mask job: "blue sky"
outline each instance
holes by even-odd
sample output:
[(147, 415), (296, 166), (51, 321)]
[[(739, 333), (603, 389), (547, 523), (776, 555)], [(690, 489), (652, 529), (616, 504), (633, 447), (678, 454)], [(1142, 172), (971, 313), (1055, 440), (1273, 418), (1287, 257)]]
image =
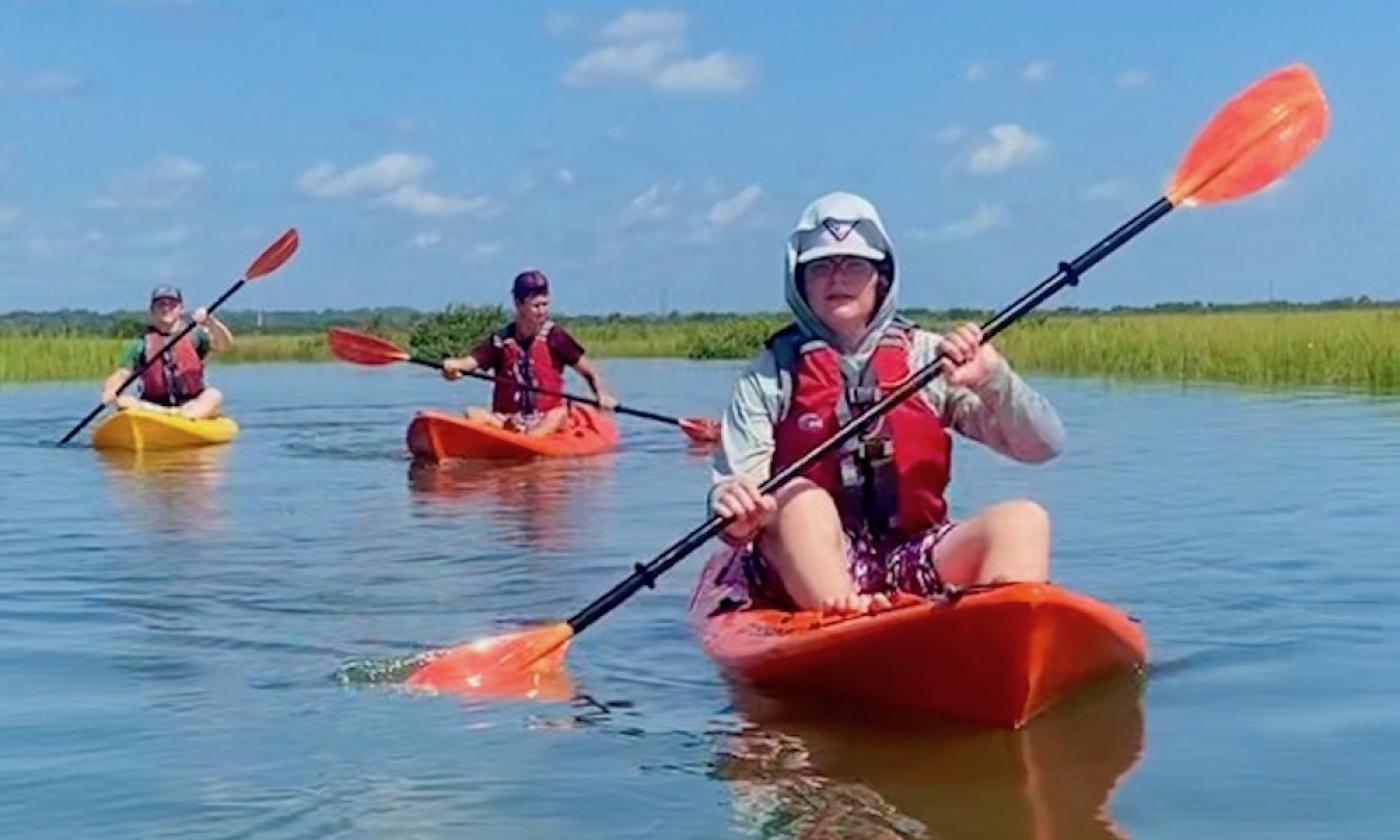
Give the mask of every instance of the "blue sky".
[(1400, 176), (1394, 35), (1400, 31), (1400, 4), (1228, 4), (803, 2), (639, 5), (423, 2), (214, 2), (210, 0), (0, 0), (0, 309), (140, 307), (151, 284), (173, 280), (200, 302), (214, 298), (287, 225), (300, 229), (304, 245), (289, 267), (235, 297), (232, 307), (302, 308), (504, 302), (515, 271), (539, 266), (554, 278), (556, 306), (574, 312), (779, 309), (782, 243), (805, 202), (831, 188), (862, 192), (881, 208), (901, 256), (906, 305), (998, 307), (1153, 199), (1196, 131), (1221, 103), (1258, 76), (1289, 62), (1306, 61), (1322, 80), (1334, 112), (1330, 139), (1279, 187), (1238, 204), (1174, 214), (1093, 272), (1059, 302), (1096, 306), (1178, 300), (1320, 299), (1351, 294), (1400, 299)]

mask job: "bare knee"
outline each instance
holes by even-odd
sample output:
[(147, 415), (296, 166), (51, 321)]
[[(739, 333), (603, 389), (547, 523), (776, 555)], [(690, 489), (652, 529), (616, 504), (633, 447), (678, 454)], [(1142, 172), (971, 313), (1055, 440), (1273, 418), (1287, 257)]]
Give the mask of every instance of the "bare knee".
[(782, 553), (786, 544), (799, 541), (801, 537), (817, 533), (840, 534), (840, 518), (834, 501), (826, 491), (808, 479), (798, 478), (777, 490), (773, 493), (777, 506), (773, 520), (763, 531), (760, 540), (766, 550), (776, 550)]
[(998, 503), (986, 509), (983, 513), (997, 533), (1015, 533), (1022, 538), (1039, 537), (1048, 542), (1051, 531), (1051, 520), (1048, 511), (1038, 502), (1028, 499), (1017, 499)]
[(797, 478), (773, 492), (774, 498), (777, 504), (777, 519), (818, 516), (822, 516), (829, 512), (839, 520), (839, 515), (834, 501), (828, 492), (807, 478)]

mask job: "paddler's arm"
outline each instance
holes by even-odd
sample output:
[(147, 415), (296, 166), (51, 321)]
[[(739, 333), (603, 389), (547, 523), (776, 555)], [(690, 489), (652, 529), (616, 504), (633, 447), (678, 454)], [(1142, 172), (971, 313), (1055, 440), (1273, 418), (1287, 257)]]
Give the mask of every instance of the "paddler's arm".
[(463, 357), (449, 358), (442, 360), (442, 376), (449, 380), (455, 380), (480, 368), (478, 361), (473, 355)]
[(132, 374), (132, 369), (127, 367), (119, 367), (104, 380), (101, 390), (100, 402), (111, 405), (116, 402), (118, 398), (117, 388)]
[(214, 352), (223, 352), (233, 345), (233, 338), (232, 333), (226, 325), (202, 307), (195, 310), (192, 317), (195, 323), (206, 330), (210, 339), (210, 349)]
[[(1063, 450), (1065, 437), (1064, 427), (1056, 411), (1045, 398), (1024, 381), (1003, 358), (984, 382), (971, 387), (949, 386), (940, 376), (926, 387), (924, 394), (931, 404), (938, 407), (944, 423), (968, 438), (981, 442), (1002, 454), (1022, 462), (1037, 463), (1051, 460)], [(921, 331), (916, 337), (915, 363), (921, 365), (935, 357), (938, 339), (937, 335)]]
[(573, 364), (574, 367), (587, 383), (603, 409), (611, 410), (618, 405), (618, 401), (606, 388), (603, 383), (599, 372), (586, 355), (580, 355)]
[[(746, 477), (756, 484), (769, 477), (774, 449), (773, 418), (779, 409), (782, 398), (778, 385), (776, 367), (772, 354), (765, 350), (743, 373), (735, 386), (731, 401), (722, 419), (720, 446), (715, 449), (712, 458), (712, 485), (706, 499), (706, 513), (714, 513), (716, 497), (721, 490), (741, 476)], [(753, 536), (726, 531), (723, 537), (727, 543), (735, 544), (746, 541)]]
[(124, 350), (118, 367), (104, 380), (100, 394), (100, 402), (108, 405), (117, 404), (122, 407), (121, 403), (132, 401), (123, 399), (118, 393), (118, 389), (140, 363), (145, 351), (145, 339), (134, 339)]
[(487, 335), (467, 356), (444, 359), (442, 363), (442, 374), (445, 379), (454, 380), (480, 369), (488, 370), (493, 369), (498, 359), (499, 350), (496, 346), (492, 336)]

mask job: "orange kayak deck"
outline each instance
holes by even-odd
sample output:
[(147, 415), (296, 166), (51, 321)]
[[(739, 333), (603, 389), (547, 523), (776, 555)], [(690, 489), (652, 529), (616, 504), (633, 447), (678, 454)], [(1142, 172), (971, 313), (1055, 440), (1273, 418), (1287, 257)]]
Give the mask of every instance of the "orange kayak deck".
[(513, 431), (468, 421), (463, 416), (434, 411), (418, 411), (407, 430), (406, 439), (408, 448), (416, 459), (437, 461), (458, 458), (521, 459), (540, 457), (584, 456), (612, 450), (617, 446), (618, 436), (616, 425), (610, 417), (594, 409), (576, 405), (571, 407), (566, 425), (557, 433), (542, 437), (533, 437)]
[(726, 613), (706, 619), (701, 629), (701, 644), (729, 678), (767, 694), (813, 702), (873, 705), (990, 726), (1019, 728), (1040, 711), (1092, 680), (1144, 668), (1147, 657), (1146, 637), (1136, 620), (1114, 607), (1051, 584), (1017, 583), (969, 593), (950, 603), (933, 603), (909, 597), (907, 603), (887, 612), (849, 618), (825, 618), (813, 612), (793, 613), (764, 609)]

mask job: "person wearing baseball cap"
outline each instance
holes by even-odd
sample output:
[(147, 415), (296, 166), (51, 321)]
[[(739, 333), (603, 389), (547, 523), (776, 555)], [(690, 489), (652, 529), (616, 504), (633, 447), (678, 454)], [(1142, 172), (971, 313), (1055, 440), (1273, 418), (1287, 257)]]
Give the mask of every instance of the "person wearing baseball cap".
[(521, 272), (512, 280), (515, 319), (482, 341), (468, 356), (444, 360), (443, 377), (454, 380), (477, 369), (494, 372), (493, 400), (490, 410), (473, 406), (466, 410), (467, 419), (542, 437), (560, 431), (568, 418), (568, 406), (558, 397), (535, 390), (563, 391), (565, 369), (572, 366), (586, 381), (602, 407), (611, 410), (618, 402), (605, 388), (595, 365), (586, 357), (584, 348), (563, 328), (549, 319), (550, 285), (545, 273), (533, 269)]
[[(126, 409), (134, 408), (180, 415), (190, 419), (199, 419), (217, 414), (223, 400), (221, 392), (204, 384), (205, 359), (210, 352), (220, 352), (231, 346), (233, 338), (227, 326), (202, 308), (196, 309), (190, 317), (199, 326), (170, 348), (165, 347), (170, 337), (183, 328), (183, 295), (177, 287), (163, 284), (155, 287), (151, 293), (146, 326), (142, 336), (133, 340), (124, 352), (119, 366), (104, 382), (101, 392), (102, 402)], [(141, 374), (141, 396), (117, 395), (121, 383), (146, 359), (155, 359)]]
[[(855, 614), (888, 608), (898, 592), (936, 599), (964, 587), (1003, 581), (1041, 581), (1048, 576), (1050, 533), (1048, 514), (1032, 500), (997, 503), (956, 524), (944, 495), (950, 478), (953, 431), (1021, 462), (1045, 462), (1062, 450), (1064, 430), (1052, 406), (1017, 375), (972, 322), (940, 335), (917, 327), (897, 314), (899, 284), (894, 245), (874, 205), (860, 196), (838, 191), (816, 199), (802, 212), (786, 246), (785, 294), (794, 322), (771, 336), (736, 385), (713, 464), (710, 508), (728, 522), (722, 538), (728, 546), (709, 559), (691, 603), (697, 619), (726, 611), (759, 607)], [(868, 425), (854, 439), (808, 467), (800, 477), (771, 494), (760, 493), (759, 484), (831, 438), (843, 424), (891, 392), (912, 373), (941, 357), (942, 375)]]

